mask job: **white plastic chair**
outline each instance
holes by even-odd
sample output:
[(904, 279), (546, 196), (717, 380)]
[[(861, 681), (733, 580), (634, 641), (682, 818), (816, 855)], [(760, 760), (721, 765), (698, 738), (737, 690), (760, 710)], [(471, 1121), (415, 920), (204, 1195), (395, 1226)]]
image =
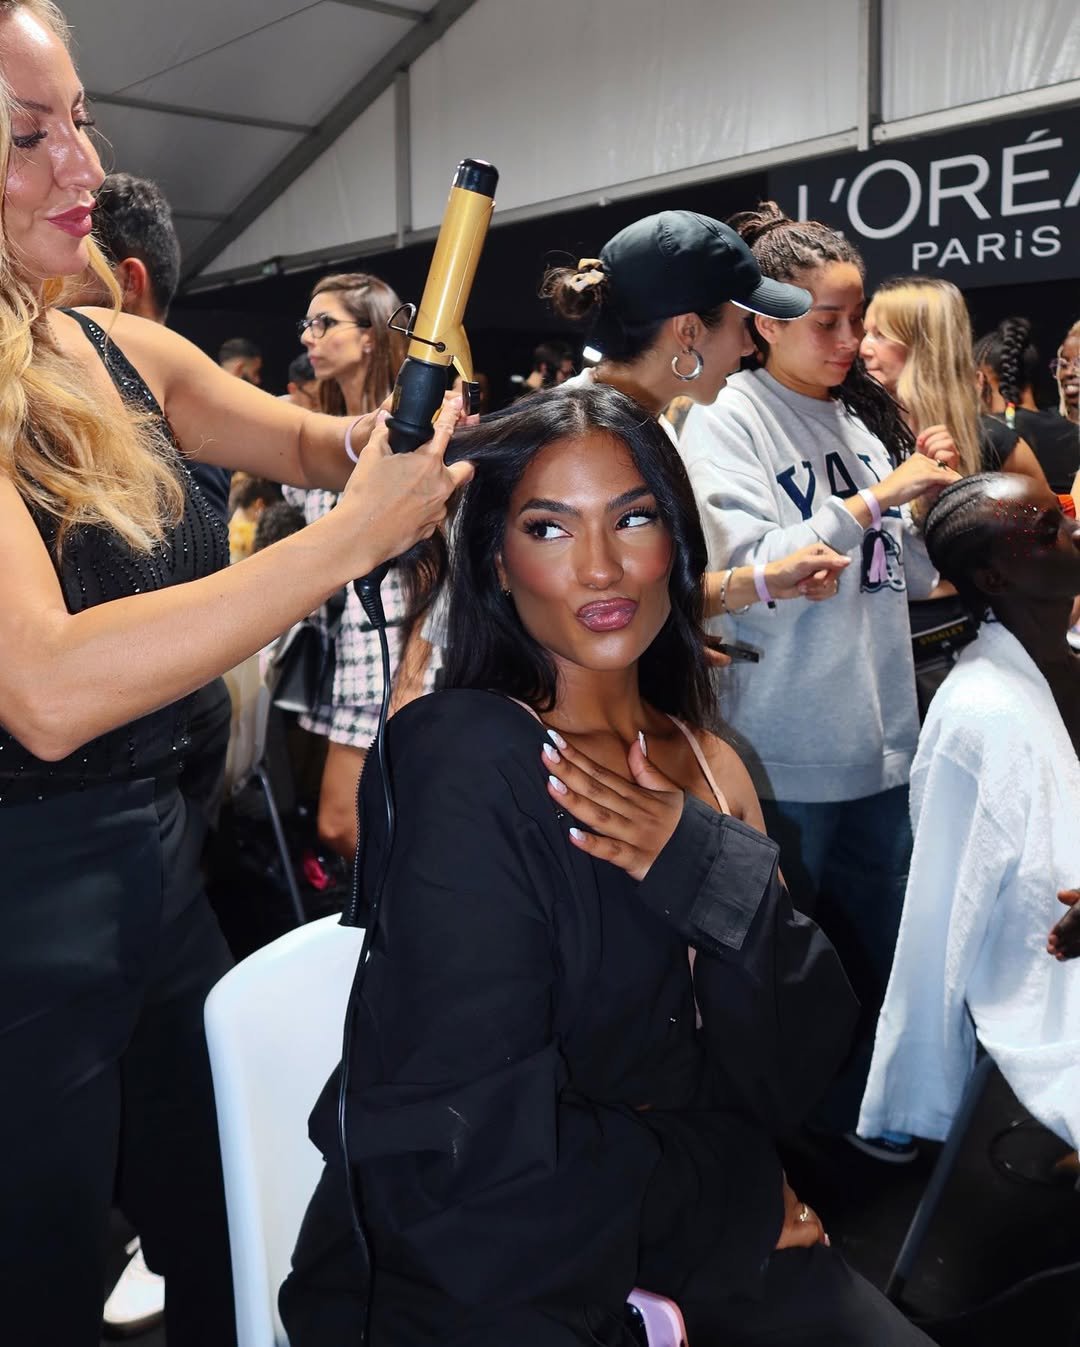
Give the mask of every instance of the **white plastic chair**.
[(345, 1010), (363, 935), (362, 930), (342, 927), (333, 915), (297, 928), (244, 959), (213, 988), (206, 1002), (205, 1017), (219, 1127), (230, 1238), (239, 1347), (287, 1347), (288, 1341), (277, 1312), (277, 1293), (290, 1268), (290, 1259), (306, 1208), (322, 1170), (323, 1158), (307, 1137), (307, 1118), (328, 1076), (339, 1061)]
[[(323, 1085), (340, 1058), (343, 1020), (364, 932), (342, 926), (334, 915), (293, 930), (243, 960), (213, 988), (205, 1005), (205, 1019), (217, 1111), (231, 1247), (238, 1347), (289, 1347), (277, 1310), (277, 1292), (287, 1274), (303, 1215), (322, 1170), (322, 1158), (307, 1136), (307, 1118)], [(650, 1347), (686, 1347), (685, 1328), (677, 1306), (661, 1297), (635, 1290), (630, 1298), (645, 1322)]]

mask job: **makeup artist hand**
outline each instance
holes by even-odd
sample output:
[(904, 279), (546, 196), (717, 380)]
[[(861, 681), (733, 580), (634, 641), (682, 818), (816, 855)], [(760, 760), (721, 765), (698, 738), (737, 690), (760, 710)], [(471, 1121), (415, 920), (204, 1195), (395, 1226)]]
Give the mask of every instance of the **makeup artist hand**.
[(643, 735), (629, 750), (628, 761), (634, 780), (629, 781), (603, 768), (549, 729), (548, 733), (553, 742), (544, 746), (543, 763), (549, 775), (548, 789), (552, 799), (595, 832), (588, 833), (574, 827), (569, 831), (573, 843), (586, 853), (620, 867), (641, 882), (679, 824), (685, 793), (651, 764), (643, 751)]
[(1080, 889), (1059, 891), (1058, 900), (1070, 909), (1056, 924), (1050, 932), (1047, 945), (1047, 951), (1060, 961), (1080, 956)]
[(950, 431), (943, 424), (936, 424), (919, 433), (916, 440), (916, 450), (930, 458), (940, 465), (953, 471), (958, 471), (960, 464), (959, 453)]

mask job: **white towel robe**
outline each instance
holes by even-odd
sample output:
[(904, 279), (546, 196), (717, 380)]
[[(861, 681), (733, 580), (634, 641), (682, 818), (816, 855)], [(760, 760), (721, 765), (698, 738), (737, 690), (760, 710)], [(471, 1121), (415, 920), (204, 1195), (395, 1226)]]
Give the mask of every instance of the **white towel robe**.
[(985, 624), (931, 703), (912, 770), (911, 797), (914, 849), (893, 969), (879, 1023), (858, 1132), (872, 1138), (887, 1129), (944, 1140), (973, 1068), (977, 1035), (1022, 1103), (1037, 1119), (1075, 1147), (1080, 1141), (1080, 960), (1059, 963), (1044, 951), (1048, 932), (1066, 909), (1055, 899), (1059, 889), (1080, 887), (1080, 765), (1047, 683), (1017, 639), (998, 623)]

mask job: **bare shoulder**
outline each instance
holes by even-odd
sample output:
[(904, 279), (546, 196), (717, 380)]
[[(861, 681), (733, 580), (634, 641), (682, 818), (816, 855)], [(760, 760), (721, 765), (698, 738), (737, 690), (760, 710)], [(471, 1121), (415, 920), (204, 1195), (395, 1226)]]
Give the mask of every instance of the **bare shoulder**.
[(715, 733), (703, 731), (698, 736), (704, 753), (718, 785), (728, 801), (732, 814), (764, 832), (765, 828), (759, 801), (750, 775), (740, 755), (732, 745)]

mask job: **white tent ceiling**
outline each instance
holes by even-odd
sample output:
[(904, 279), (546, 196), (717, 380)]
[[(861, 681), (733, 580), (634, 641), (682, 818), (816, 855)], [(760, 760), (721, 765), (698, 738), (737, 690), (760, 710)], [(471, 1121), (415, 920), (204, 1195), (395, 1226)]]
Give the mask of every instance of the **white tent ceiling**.
[(182, 0), (65, 0), (63, 7), (73, 31), (79, 73), (93, 100), (100, 129), (108, 142), (103, 154), (106, 165), (158, 180), (172, 204), (186, 258), (192, 258), (293, 155), (310, 156), (315, 145), (331, 141), (348, 128), (357, 112), (347, 104), (364, 80), (390, 58), (385, 81), (446, 25), (432, 22), (433, 12), (449, 9), (450, 19), (468, 6), (426, 0)]
[(202, 285), (254, 273), (277, 258), (291, 266), (376, 251), (427, 235), (437, 223), (453, 163), (464, 154), (490, 158), (502, 171), (496, 222), (756, 170), (790, 160), (872, 145), (1022, 111), (1080, 101), (1080, 28), (1069, 0), (884, 0), (594, 0), (145, 0), (61, 0), (74, 32), (80, 73), (95, 102), (112, 167), (159, 180), (171, 201), (185, 254), (185, 274)]

